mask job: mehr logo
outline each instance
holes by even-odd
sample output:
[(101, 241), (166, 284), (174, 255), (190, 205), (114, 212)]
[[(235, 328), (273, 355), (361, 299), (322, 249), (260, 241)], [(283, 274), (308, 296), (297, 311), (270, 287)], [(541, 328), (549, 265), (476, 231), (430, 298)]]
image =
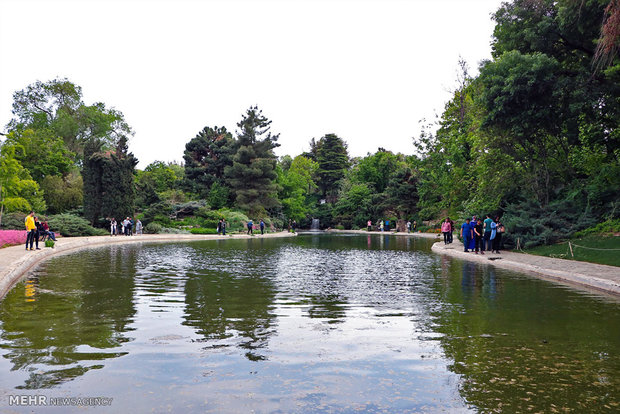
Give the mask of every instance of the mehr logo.
[(105, 397), (49, 397), (42, 395), (9, 395), (9, 405), (12, 406), (109, 406), (112, 404), (113, 398)]

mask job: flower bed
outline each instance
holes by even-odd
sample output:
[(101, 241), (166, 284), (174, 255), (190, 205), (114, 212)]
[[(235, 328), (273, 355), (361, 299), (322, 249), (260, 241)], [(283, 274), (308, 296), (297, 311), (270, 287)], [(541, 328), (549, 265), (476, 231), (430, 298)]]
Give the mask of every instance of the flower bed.
[(24, 230), (0, 230), (0, 248), (9, 246), (14, 245), (24, 244), (26, 242), (27, 232)]

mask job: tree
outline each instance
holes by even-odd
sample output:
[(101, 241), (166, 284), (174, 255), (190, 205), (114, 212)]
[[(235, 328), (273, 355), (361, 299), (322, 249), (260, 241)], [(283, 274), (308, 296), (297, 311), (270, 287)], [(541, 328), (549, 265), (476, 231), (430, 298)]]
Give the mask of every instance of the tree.
[(49, 213), (58, 214), (69, 210), (76, 209), (83, 205), (83, 180), (81, 175), (77, 172), (73, 172), (64, 177), (53, 175), (46, 176), (42, 181), (41, 188), (44, 193), (44, 197), (47, 207)]
[(342, 180), (349, 165), (349, 161), (346, 144), (341, 138), (334, 134), (328, 134), (320, 139), (318, 146), (316, 158), (318, 165), (318, 185), (324, 197), (337, 194), (340, 180)]
[[(225, 168), (232, 165), (233, 161), (233, 157), (238, 147), (236, 142), (231, 133), (228, 132), (225, 127), (216, 127), (206, 127), (187, 143), (183, 158), (185, 163), (185, 182), (188, 189), (202, 197), (207, 197), (210, 192), (213, 185), (217, 182), (216, 188), (226, 187), (225, 180)], [(227, 200), (223, 200), (224, 204), (227, 204)]]
[(246, 211), (252, 216), (264, 214), (266, 210), (280, 206), (277, 196), (278, 187), (276, 183), (277, 174), (275, 170), (277, 159), (273, 151), (278, 145), (277, 140), (280, 135), (272, 135), (270, 131), (270, 125), (272, 121), (267, 119), (258, 108), (255, 106), (248, 109), (241, 120), (237, 125), (239, 129), (237, 141), (238, 148), (234, 156), (232, 165), (225, 167), (225, 173), (229, 186), (236, 196), (236, 206)]
[(133, 132), (125, 120), (122, 113), (112, 108), (107, 108), (103, 103), (85, 104), (82, 99), (82, 88), (65, 79), (55, 79), (44, 83), (38, 81), (21, 90), (14, 93), (13, 112), (15, 117), (7, 126), (10, 131), (49, 129), (53, 136), (62, 138), (68, 150), (76, 154), (77, 161), (81, 160), (85, 144), (92, 139), (98, 139), (106, 149), (113, 149), (122, 137), (132, 136)]
[(85, 159), (83, 172), (84, 188), (84, 215), (90, 222), (94, 226), (100, 219), (110, 217), (121, 218), (134, 216), (134, 169), (138, 162), (132, 153), (128, 153), (127, 138), (120, 138), (115, 151), (102, 151), (102, 142), (95, 140), (89, 141), (85, 147)]
[(0, 224), (4, 212), (19, 211), (25, 212), (30, 210), (43, 211), (45, 208), (45, 203), (38, 185), (30, 176), (28, 172), (19, 162), (15, 156), (15, 146), (2, 144), (0, 147)]
[(289, 156), (285, 156), (281, 161), (278, 170), (278, 183), (280, 187), (279, 197), (282, 203), (284, 213), (286, 217), (300, 221), (306, 218), (312, 211), (314, 207), (308, 196), (317, 189), (316, 185), (313, 178), (318, 170), (318, 165), (315, 161), (300, 155), (291, 160)]

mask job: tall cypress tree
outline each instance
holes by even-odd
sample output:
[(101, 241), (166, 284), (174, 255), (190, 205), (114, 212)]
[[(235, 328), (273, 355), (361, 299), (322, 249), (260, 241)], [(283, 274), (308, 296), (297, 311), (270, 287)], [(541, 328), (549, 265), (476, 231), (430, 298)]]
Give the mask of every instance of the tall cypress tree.
[(138, 162), (132, 153), (128, 153), (127, 139), (123, 136), (118, 142), (115, 151), (101, 152), (102, 145), (100, 141), (90, 139), (85, 148), (85, 159), (83, 171), (84, 189), (84, 215), (94, 226), (100, 218), (109, 217), (121, 218), (133, 216), (135, 195), (134, 184), (134, 169)]
[(264, 214), (265, 210), (279, 206), (279, 202), (277, 198), (277, 186), (276, 182), (277, 174), (275, 170), (277, 158), (272, 150), (278, 146), (277, 141), (279, 134), (272, 135), (270, 131), (270, 125), (272, 121), (268, 120), (256, 106), (248, 108), (241, 121), (236, 125), (239, 129), (237, 138), (238, 148), (234, 156), (232, 165), (225, 168), (225, 171), (229, 185), (236, 195), (236, 205), (240, 208), (247, 211), (252, 215)]

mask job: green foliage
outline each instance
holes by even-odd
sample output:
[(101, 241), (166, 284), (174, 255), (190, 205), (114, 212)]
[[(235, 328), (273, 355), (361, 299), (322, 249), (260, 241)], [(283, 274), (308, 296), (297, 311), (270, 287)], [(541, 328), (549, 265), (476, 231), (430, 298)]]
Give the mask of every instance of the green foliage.
[(323, 196), (333, 195), (338, 191), (340, 181), (344, 178), (346, 170), (349, 165), (349, 161), (346, 144), (341, 138), (334, 134), (327, 134), (318, 141), (316, 153), (316, 159), (318, 163), (318, 185), (321, 190)]
[(279, 135), (272, 135), (270, 131), (271, 121), (267, 119), (257, 107), (250, 107), (237, 125), (240, 131), (238, 138), (238, 148), (233, 158), (232, 165), (225, 167), (225, 172), (229, 186), (236, 197), (236, 206), (252, 215), (267, 215), (265, 211), (277, 207), (281, 204), (277, 198), (278, 187), (275, 181), (277, 177), (276, 169), (276, 157), (273, 151), (278, 145), (277, 140)]
[(217, 234), (217, 229), (215, 228), (193, 228), (189, 230), (191, 234)]
[(292, 159), (289, 157), (284, 157), (277, 169), (278, 177), (278, 183), (280, 187), (279, 197), (282, 203), (283, 211), (286, 217), (300, 221), (304, 220), (314, 209), (315, 200), (308, 196), (317, 190), (314, 177), (318, 169), (318, 163), (301, 155)]
[(163, 227), (160, 223), (156, 222), (151, 222), (144, 227), (145, 232), (149, 234), (158, 234), (162, 231)]
[(604, 222), (598, 224), (592, 227), (576, 232), (572, 237), (579, 238), (594, 235), (600, 235), (610, 233), (620, 233), (620, 219), (615, 219), (613, 220), (608, 220)]
[(15, 157), (16, 147), (12, 145), (5, 145), (4, 142), (0, 148), (0, 222), (3, 212), (20, 211), (27, 211), (31, 210), (44, 211), (46, 207), (42, 192), (39, 188), (38, 184), (32, 179), (28, 171), (20, 163)]
[[(7, 230), (7, 229), (18, 230), (25, 230), (25, 221), (26, 213), (17, 211), (8, 213), (2, 215), (2, 220), (0, 224), (0, 229)], [(28, 211), (27, 209), (22, 211)]]
[(47, 220), (51, 230), (64, 236), (74, 237), (83, 236), (90, 236), (105, 235), (109, 234), (107, 230), (94, 228), (88, 222), (88, 221), (81, 217), (69, 214), (60, 214), (49, 216)]
[(85, 160), (83, 172), (84, 188), (84, 207), (85, 217), (93, 224), (103, 217), (134, 217), (134, 169), (138, 162), (136, 158), (128, 151), (126, 139), (121, 138), (114, 153), (101, 151), (102, 143), (97, 141), (90, 141), (85, 150)]
[(585, 261), (613, 266), (620, 266), (620, 255), (617, 253), (620, 248), (620, 237), (609, 235), (601, 235), (591, 234), (586, 236), (581, 236), (570, 240), (571, 246), (569, 248), (568, 241), (545, 246), (540, 246), (526, 250), (526, 253), (544, 256), (573, 260)]
[(209, 190), (207, 199), (210, 206), (211, 206), (215, 209), (223, 208), (227, 205), (230, 198), (230, 188), (218, 181), (214, 181)]
[[(187, 187), (200, 196), (205, 197), (213, 190), (213, 185), (217, 182), (220, 188), (225, 187), (224, 181), (225, 175), (225, 168), (233, 165), (233, 157), (238, 148), (238, 144), (225, 127), (213, 127), (206, 127), (187, 143), (184, 153), (185, 169), (185, 182)], [(222, 206), (228, 205), (228, 199), (224, 199)]]
[(64, 178), (60, 176), (47, 176), (42, 180), (41, 187), (44, 193), (44, 198), (47, 204), (48, 212), (53, 214), (67, 212), (82, 205), (83, 201), (83, 180), (81, 175), (77, 173), (71, 173)]

